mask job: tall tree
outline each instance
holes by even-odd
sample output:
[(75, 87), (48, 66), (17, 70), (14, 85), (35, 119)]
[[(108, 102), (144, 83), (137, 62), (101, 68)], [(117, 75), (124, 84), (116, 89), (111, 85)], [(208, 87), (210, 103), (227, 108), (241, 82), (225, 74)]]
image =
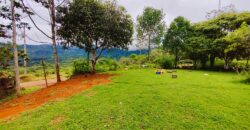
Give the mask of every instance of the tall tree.
[(22, 22), (17, 26), (17, 27), (21, 29), (22, 31), (23, 29), (22, 33), (23, 43), (23, 53), (21, 53), (21, 57), (23, 57), (23, 62), (24, 70), (24, 74), (27, 74), (27, 63), (28, 59), (27, 50), (26, 44), (27, 46), (26, 39), (26, 30), (31, 28), (29, 27), (28, 23)]
[(18, 53), (16, 39), (16, 18), (15, 14), (16, 16), (15, 9), (15, 1), (13, 0), (11, 0), (11, 16), (12, 20), (11, 18), (12, 22), (12, 40), (14, 55), (14, 65), (15, 65), (14, 69), (15, 73), (15, 77), (16, 91), (19, 96), (20, 93), (20, 83), (19, 70), (18, 57)]
[(62, 16), (60, 19), (61, 26), (58, 31), (58, 35), (62, 37), (62, 45), (76, 46), (82, 48), (86, 51), (91, 53), (92, 72), (95, 73), (96, 71), (96, 64), (98, 60), (101, 56), (103, 51), (110, 48), (120, 48), (124, 49), (128, 47), (132, 40), (133, 30), (133, 23), (130, 15), (128, 15), (124, 7), (117, 6), (115, 2), (103, 2), (96, 0), (76, 0), (69, 4), (69, 8), (64, 11)]
[[(54, 58), (55, 67), (57, 82), (61, 82), (60, 73), (59, 63), (57, 50), (56, 39), (57, 39), (56, 36), (56, 13), (55, 4), (54, 0), (33, 0), (36, 2), (41, 4), (46, 8), (50, 11), (49, 12), (50, 20), (46, 20), (46, 21), (50, 21), (49, 25), (51, 26), (51, 36), (50, 36), (47, 34), (39, 27), (37, 25), (33, 19), (30, 15), (28, 15), (31, 21), (38, 30), (52, 41), (53, 54)], [(23, 1), (24, 0), (21, 0), (23, 6), (26, 7), (26, 6)]]
[(201, 33), (195, 30), (195, 27), (193, 27), (192, 32), (192, 34), (190, 34), (187, 40), (187, 46), (185, 50), (186, 55), (192, 60), (194, 61), (194, 68), (196, 69), (198, 66), (198, 61), (200, 61), (201, 65), (202, 68), (206, 68), (206, 64), (208, 60), (208, 54), (206, 45), (209, 43), (209, 39), (208, 39)]
[(248, 67), (250, 56), (250, 29), (246, 23), (244, 22), (239, 29), (237, 29), (233, 32), (228, 34), (224, 39), (230, 43), (232, 43), (225, 49), (225, 53), (233, 53), (237, 54), (236, 56), (237, 59), (242, 58), (247, 60), (246, 67)]
[(196, 24), (196, 30), (203, 33), (210, 41), (207, 45), (210, 61), (210, 65), (211, 69), (214, 65), (216, 56), (217, 57), (222, 58), (225, 60), (225, 69), (229, 68), (230, 61), (234, 59), (236, 54), (231, 51), (230, 53), (225, 53), (225, 51), (224, 51), (230, 43), (227, 41), (223, 39), (226, 35), (232, 32), (240, 27), (243, 22), (250, 24), (250, 13), (248, 12), (234, 13), (236, 12), (231, 12), (227, 13), (222, 13), (214, 18)]
[(157, 9), (150, 7), (146, 7), (143, 12), (143, 14), (138, 16), (137, 19), (137, 39), (139, 39), (139, 41), (143, 41), (147, 40), (148, 42), (148, 59), (150, 59), (150, 53), (152, 44), (156, 45), (161, 43), (162, 38), (165, 26), (164, 19), (164, 14), (162, 10)]
[(175, 18), (173, 22), (171, 23), (169, 28), (168, 29), (164, 39), (163, 44), (164, 49), (174, 54), (175, 56), (175, 68), (176, 68), (181, 54), (180, 53), (185, 50), (186, 45), (184, 44), (188, 41), (187, 40), (191, 26), (189, 21), (183, 17), (179, 16), (180, 17)]

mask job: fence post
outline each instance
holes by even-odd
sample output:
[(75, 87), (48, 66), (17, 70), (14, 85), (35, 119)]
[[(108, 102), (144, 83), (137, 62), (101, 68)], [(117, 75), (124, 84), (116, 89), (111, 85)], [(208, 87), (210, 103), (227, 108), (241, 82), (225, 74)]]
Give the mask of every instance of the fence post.
[(46, 85), (46, 89), (48, 87), (47, 76), (46, 71), (46, 67), (43, 59), (42, 58), (42, 63), (44, 75)]

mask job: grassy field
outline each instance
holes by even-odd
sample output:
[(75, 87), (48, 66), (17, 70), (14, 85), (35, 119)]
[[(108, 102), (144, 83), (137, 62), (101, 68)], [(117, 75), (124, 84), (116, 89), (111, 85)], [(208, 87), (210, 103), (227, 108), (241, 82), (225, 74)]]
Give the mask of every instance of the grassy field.
[(166, 74), (162, 76), (155, 75), (153, 70), (131, 70), (115, 72), (121, 75), (113, 78), (113, 83), (96, 87), (67, 99), (55, 102), (51, 102), (35, 110), (26, 112), (16, 119), (13, 120), (1, 121), (0, 125), (0, 129), (12, 130), (23, 129), (23, 130), (32, 129), (70, 129), (74, 130), (79, 129), (233, 129), (237, 130), (244, 129), (250, 129), (250, 85), (245, 84), (242, 77), (232, 73), (209, 72), (201, 71), (186, 71), (182, 70), (178, 71), (178, 79), (171, 79), (171, 74)]

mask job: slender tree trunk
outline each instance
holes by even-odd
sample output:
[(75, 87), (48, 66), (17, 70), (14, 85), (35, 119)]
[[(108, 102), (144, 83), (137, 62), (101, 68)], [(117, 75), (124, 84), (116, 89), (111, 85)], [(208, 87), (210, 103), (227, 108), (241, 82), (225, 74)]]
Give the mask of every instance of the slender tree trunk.
[(56, 74), (57, 82), (61, 82), (60, 73), (59, 63), (57, 51), (56, 44), (56, 28), (55, 19), (56, 21), (55, 16), (55, 9), (54, 0), (50, 0), (50, 4), (51, 16), (51, 23), (52, 39), (52, 43), (53, 51), (55, 66)]
[(194, 60), (194, 69), (197, 69), (197, 60)]
[(90, 53), (91, 52), (87, 51), (87, 63), (89, 67), (90, 57)]
[(248, 68), (249, 64), (249, 62), (250, 56), (247, 57), (246, 67)]
[(226, 54), (224, 60), (225, 61), (224, 68), (226, 70), (230, 69), (229, 68), (229, 62), (230, 62), (228, 57), (227, 56)]
[(151, 35), (149, 35), (148, 38), (149, 42), (148, 47), (148, 62), (150, 60), (150, 56), (151, 48)]
[(47, 73), (46, 68), (44, 61), (45, 60), (42, 60), (42, 64), (43, 68), (44, 76), (46, 87), (47, 89), (48, 85), (47, 78), (47, 74), (46, 71)]
[(175, 62), (174, 65), (176, 69), (177, 67), (178, 59), (178, 55), (177, 48), (175, 48)]
[(215, 63), (215, 56), (216, 55), (212, 54), (210, 56), (210, 67), (213, 68)]
[(91, 59), (92, 65), (92, 73), (95, 74), (96, 72), (96, 50), (93, 50), (92, 53), (92, 61)]
[(27, 56), (27, 52), (26, 41), (26, 25), (24, 25), (23, 30), (24, 28), (23, 32), (24, 30), (23, 34), (24, 32), (23, 36), (24, 44), (24, 49), (23, 47), (24, 51), (24, 54), (25, 56), (23, 60), (24, 64), (23, 62), (24, 66), (24, 74), (27, 74), (27, 58), (26, 60)]
[(15, 77), (15, 83), (16, 91), (17, 95), (20, 95), (20, 83), (19, 70), (18, 57), (18, 53), (16, 39), (16, 22), (15, 13), (15, 9), (14, 0), (11, 0), (11, 7), (12, 23), (13, 34), (12, 39), (13, 44), (14, 58), (14, 63), (15, 67), (14, 65)]

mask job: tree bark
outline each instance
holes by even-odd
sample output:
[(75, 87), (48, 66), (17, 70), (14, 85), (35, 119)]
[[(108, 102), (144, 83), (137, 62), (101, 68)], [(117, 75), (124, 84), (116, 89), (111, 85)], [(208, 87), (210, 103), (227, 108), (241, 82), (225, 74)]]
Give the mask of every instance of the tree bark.
[(47, 89), (48, 85), (47, 78), (47, 74), (46, 71), (47, 73), (46, 68), (44, 61), (45, 60), (42, 60), (42, 64), (43, 68), (44, 76), (46, 87)]
[(177, 48), (175, 48), (175, 63), (174, 64), (176, 70), (177, 67), (178, 59), (178, 55)]
[(14, 58), (14, 63), (15, 79), (15, 86), (17, 95), (20, 95), (20, 83), (19, 70), (18, 57), (18, 53), (16, 39), (16, 24), (15, 9), (14, 0), (11, 0), (11, 7), (12, 23), (12, 28), (13, 30), (12, 34), (13, 32), (12, 36), (13, 34), (12, 39), (13, 44)]
[(92, 73), (95, 74), (96, 72), (96, 50), (93, 50), (92, 53), (92, 61), (91, 59), (92, 67)]
[(230, 69), (229, 68), (230, 59), (226, 56), (225, 55), (224, 62), (225, 60), (224, 69), (226, 70)]
[(55, 13), (55, 9), (54, 0), (50, 0), (50, 4), (51, 16), (51, 23), (52, 39), (52, 43), (53, 51), (55, 66), (56, 74), (57, 82), (61, 82), (60, 73), (59, 63), (57, 51), (56, 44), (56, 26), (55, 19), (56, 21), (55, 17), (56, 19)]
[(197, 60), (194, 60), (194, 68), (196, 71), (197, 67)]
[(247, 58), (246, 67), (247, 69), (249, 65), (249, 61), (250, 57), (248, 56)]
[(24, 51), (24, 54), (25, 56), (23, 60), (24, 68), (24, 74), (27, 74), (27, 58), (26, 60), (27, 56), (27, 52), (26, 41), (26, 25), (24, 25), (23, 30), (24, 28), (23, 32), (24, 30), (23, 34), (24, 32), (23, 36), (24, 44), (24, 49), (23, 47)]
[(91, 52), (87, 51), (87, 63), (89, 67), (90, 57), (90, 53)]
[(151, 48), (151, 35), (149, 35), (148, 38), (149, 42), (148, 47), (148, 62), (150, 60), (150, 56)]
[(213, 68), (215, 63), (215, 56), (216, 55), (212, 54), (210, 56), (210, 67)]

